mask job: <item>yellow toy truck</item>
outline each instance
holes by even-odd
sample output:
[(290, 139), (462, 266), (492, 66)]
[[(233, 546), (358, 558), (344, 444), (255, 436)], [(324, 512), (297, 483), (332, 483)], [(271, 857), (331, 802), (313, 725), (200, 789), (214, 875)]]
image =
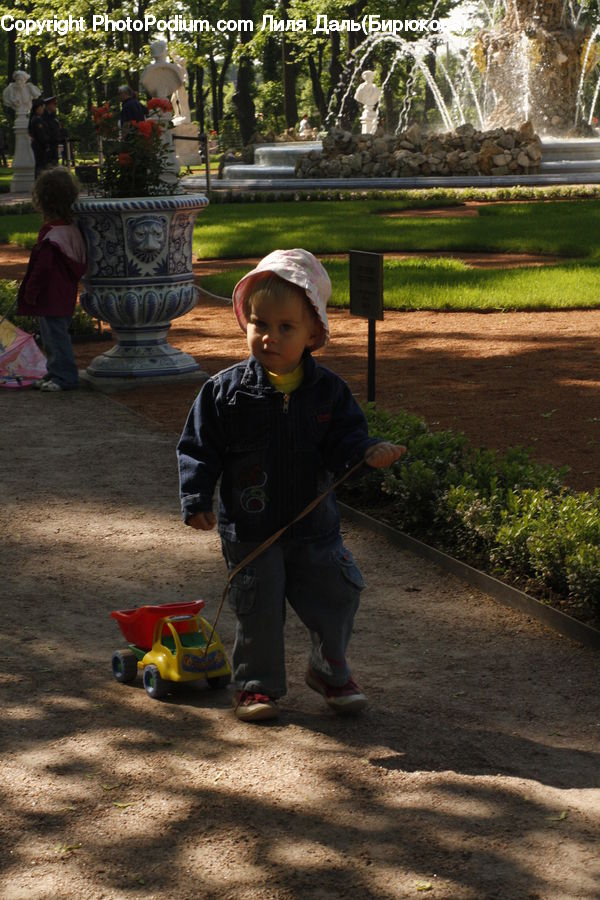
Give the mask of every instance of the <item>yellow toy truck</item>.
[(231, 668), (220, 640), (216, 633), (211, 634), (211, 625), (198, 614), (204, 606), (204, 601), (198, 600), (188, 602), (143, 606), (131, 609), (113, 611), (110, 616), (117, 621), (128, 644), (127, 649), (117, 650), (112, 657), (112, 673), (119, 683), (133, 683), (141, 670), (145, 690), (152, 699), (160, 699), (166, 696), (174, 683), (193, 681), (205, 678), (210, 688), (221, 688), (229, 684), (231, 679)]

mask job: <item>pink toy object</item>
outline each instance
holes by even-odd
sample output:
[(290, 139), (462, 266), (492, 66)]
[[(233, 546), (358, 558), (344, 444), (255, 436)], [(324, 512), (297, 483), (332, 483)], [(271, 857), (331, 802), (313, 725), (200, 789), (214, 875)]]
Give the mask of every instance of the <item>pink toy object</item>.
[(33, 336), (23, 331), (4, 318), (0, 323), (0, 387), (15, 388), (28, 387), (45, 375), (47, 370), (46, 359), (35, 343)]

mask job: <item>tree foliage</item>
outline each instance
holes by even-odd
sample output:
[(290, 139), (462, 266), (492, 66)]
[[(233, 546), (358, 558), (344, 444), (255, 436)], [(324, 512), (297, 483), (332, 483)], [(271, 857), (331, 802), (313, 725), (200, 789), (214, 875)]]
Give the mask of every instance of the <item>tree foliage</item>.
[[(186, 60), (191, 111), (202, 130), (220, 132), (225, 118), (236, 120), (242, 142), (248, 142), (257, 128), (293, 128), (302, 114), (308, 111), (313, 125), (322, 127), (341, 77), (359, 77), (357, 62), (377, 70), (382, 83), (390, 69), (390, 50), (384, 43), (367, 51), (363, 32), (312, 33), (318, 17), (359, 20), (370, 13), (397, 20), (442, 17), (461, 0), (307, 0), (184, 0), (176, 5), (167, 0), (29, 0), (21, 12), (8, 0), (0, 4), (0, 14), (37, 20), (84, 20), (85, 30), (70, 29), (67, 33), (24, 34), (7, 31), (0, 33), (0, 54), (7, 83), (15, 67), (26, 69), (45, 94), (59, 94), (61, 119), (70, 133), (93, 143), (90, 107), (114, 98), (119, 84), (126, 83), (138, 90), (140, 73), (150, 61), (149, 42), (159, 36), (169, 38), (169, 52)], [(253, 30), (178, 31), (171, 34), (148, 31), (91, 29), (92, 15), (107, 16), (110, 20), (143, 19), (146, 14), (167, 20), (177, 14), (185, 19), (204, 19), (212, 24), (249, 18), (254, 24)], [(263, 15), (308, 21), (307, 31), (262, 29)], [(407, 66), (396, 67), (386, 100), (389, 111), (400, 102), (402, 83), (407, 78)], [(349, 118), (358, 111), (349, 104)], [(413, 33), (404, 36), (412, 40), (420, 35)]]

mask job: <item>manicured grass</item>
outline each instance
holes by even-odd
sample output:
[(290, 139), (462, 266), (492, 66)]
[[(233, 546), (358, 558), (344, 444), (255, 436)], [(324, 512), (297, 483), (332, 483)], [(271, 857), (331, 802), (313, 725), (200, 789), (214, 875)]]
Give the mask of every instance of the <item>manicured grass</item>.
[[(260, 257), (275, 248), (302, 246), (318, 254), (345, 253), (351, 248), (378, 252), (411, 250), (450, 251), (533, 252), (570, 258), (559, 264), (543, 268), (477, 270), (453, 259), (388, 260), (385, 265), (385, 304), (387, 308), (457, 310), (600, 308), (600, 242), (600, 200), (509, 204), (501, 203), (481, 207), (478, 218), (393, 218), (380, 214), (385, 211), (407, 209), (410, 201), (355, 200), (214, 204), (199, 215), (194, 234), (195, 251), (203, 258)], [(0, 215), (0, 240), (29, 247), (33, 246), (41, 220), (35, 213), (9, 214)], [(330, 260), (327, 265), (334, 286), (332, 305), (346, 306), (348, 302), (347, 258)], [(205, 287), (215, 293), (230, 297), (235, 282), (248, 267), (202, 280)], [(424, 197), (419, 206), (433, 204)]]
[(0, 216), (0, 243), (12, 243), (28, 249), (34, 246), (42, 221), (41, 216), (34, 212), (22, 214), (11, 214), (7, 208), (6, 214)]
[(229, 258), (265, 255), (276, 248), (300, 246), (317, 253), (346, 252), (350, 249), (373, 251), (444, 250), (511, 252), (530, 252), (579, 258), (600, 259), (600, 245), (596, 237), (600, 231), (600, 200), (540, 203), (496, 204), (481, 207), (477, 218), (393, 218), (380, 213), (408, 208), (408, 201), (311, 201), (240, 204), (216, 204), (208, 207), (198, 218), (194, 236), (194, 248), (201, 258)]
[[(415, 309), (466, 311), (527, 310), (590, 308), (600, 308), (600, 270), (594, 263), (576, 263), (537, 268), (503, 269), (472, 269), (459, 260), (414, 258), (409, 260), (384, 260), (384, 305), (386, 309), (410, 310)], [(349, 276), (347, 259), (325, 259), (324, 263), (331, 278), (333, 288), (331, 306), (346, 308), (349, 304)], [(235, 284), (249, 268), (245, 266), (202, 279), (202, 286), (207, 290), (218, 295), (230, 297)]]
[[(516, 252), (529, 252), (600, 261), (600, 200), (590, 200), (540, 203), (496, 204), (481, 207), (477, 218), (394, 218), (380, 214), (409, 208), (409, 201), (358, 200), (354, 201), (304, 201), (294, 202), (213, 204), (199, 214), (194, 232), (194, 251), (202, 258), (262, 257), (276, 248), (300, 246), (317, 253), (345, 253), (351, 248), (376, 252), (414, 250)], [(32, 214), (12, 214), (8, 212), (0, 218), (0, 240), (32, 245), (39, 227), (39, 218)], [(432, 205), (421, 201), (420, 206)]]

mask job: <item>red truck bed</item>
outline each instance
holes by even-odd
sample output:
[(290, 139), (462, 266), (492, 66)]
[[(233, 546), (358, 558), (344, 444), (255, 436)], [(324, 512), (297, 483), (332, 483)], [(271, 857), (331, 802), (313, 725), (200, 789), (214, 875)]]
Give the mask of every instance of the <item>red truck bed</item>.
[[(176, 603), (141, 606), (133, 609), (112, 611), (111, 615), (117, 622), (127, 642), (144, 649), (149, 649), (152, 645), (154, 627), (157, 620), (166, 616), (196, 615), (205, 605), (203, 600)], [(173, 623), (177, 631), (184, 633), (190, 630), (190, 620), (184, 620)], [(169, 632), (166, 626), (162, 633)]]

